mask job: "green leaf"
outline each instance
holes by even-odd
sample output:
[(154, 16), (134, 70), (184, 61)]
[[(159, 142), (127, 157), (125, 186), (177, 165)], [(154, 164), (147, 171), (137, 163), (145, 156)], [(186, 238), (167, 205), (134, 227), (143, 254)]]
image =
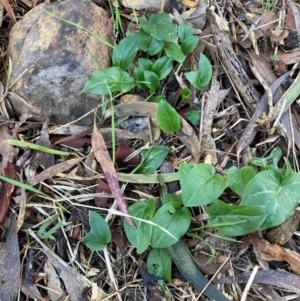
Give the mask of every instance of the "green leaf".
[(166, 56), (163, 56), (155, 61), (152, 67), (152, 71), (157, 74), (160, 80), (161, 80), (168, 76), (171, 71), (172, 71), (173, 65), (173, 61)]
[(119, 44), (117, 45), (113, 51), (112, 59), (113, 65), (114, 67), (118, 67), (124, 70), (127, 70), (133, 63), (133, 61), (139, 48), (138, 37), (138, 33), (132, 33), (127, 37), (121, 40)]
[(155, 73), (151, 71), (146, 70), (144, 73), (145, 82), (147, 86), (150, 90), (154, 92), (155, 91), (160, 87), (160, 82), (159, 78), (156, 73)]
[(201, 115), (200, 111), (196, 110), (192, 110), (185, 113), (185, 115), (186, 119), (192, 124), (195, 126), (198, 126), (200, 121), (200, 117)]
[(148, 273), (152, 274), (165, 279), (170, 282), (171, 280), (171, 269), (172, 261), (170, 256), (167, 250), (165, 249), (159, 248), (157, 249), (152, 249), (149, 254), (147, 260), (147, 267)]
[(181, 163), (179, 167), (179, 180), (182, 181), (184, 180), (187, 175), (192, 169), (194, 166), (190, 164), (185, 163)]
[(199, 42), (199, 38), (196, 36), (190, 36), (186, 38), (182, 41), (182, 42), (180, 46), (183, 54), (186, 55), (190, 54), (193, 50), (194, 51), (197, 46)]
[[(135, 247), (136, 247), (139, 254), (145, 251), (149, 245), (151, 240), (152, 230), (153, 226), (147, 223), (133, 219), (135, 224), (136, 228), (128, 224), (128, 223), (124, 218), (124, 229), (127, 237), (130, 243)], [(136, 217), (150, 221), (154, 220), (153, 219), (153, 215), (155, 211), (155, 204), (154, 200), (150, 199), (147, 202), (141, 201), (135, 203), (128, 208), (129, 214), (134, 217)]]
[(166, 101), (166, 96), (164, 95), (157, 95), (150, 97), (148, 100), (148, 102), (160, 103), (161, 100)]
[(180, 40), (182, 41), (191, 36), (193, 36), (193, 32), (191, 27), (188, 25), (182, 22), (179, 24), (178, 31), (178, 35)]
[(156, 145), (147, 150), (143, 150), (141, 153), (142, 157), (142, 161), (139, 166), (135, 172), (135, 173), (146, 174), (151, 174), (153, 173), (159, 168), (163, 161), (166, 157), (169, 151), (169, 148), (161, 145)]
[(215, 174), (215, 168), (207, 163), (198, 164), (191, 169), (185, 177), (182, 177), (180, 172), (180, 182), (182, 193), (182, 199), (185, 206), (190, 207), (205, 205), (210, 203), (217, 199), (222, 193), (226, 187), (226, 183), (220, 174)]
[(130, 91), (134, 86), (134, 78), (130, 77), (128, 73), (118, 67), (112, 67), (107, 69), (99, 71), (93, 74), (91, 78), (87, 82), (83, 90), (85, 92), (89, 92), (94, 94), (103, 95), (107, 95), (114, 92), (120, 92), (124, 93)]
[(256, 174), (255, 170), (251, 167), (247, 166), (245, 166), (240, 169), (236, 168), (238, 167), (232, 166), (234, 167), (229, 168), (227, 172), (227, 181), (229, 186), (231, 190), (235, 192), (239, 195), (242, 196), (246, 187), (250, 181)]
[(204, 54), (201, 54), (199, 62), (199, 71), (194, 71), (188, 72), (184, 74), (189, 82), (193, 85), (196, 89), (201, 90), (211, 81), (212, 75), (212, 67), (210, 62)]
[(156, 39), (160, 41), (168, 42), (172, 42), (176, 43), (178, 39), (177, 32), (177, 26), (172, 23), (172, 19), (171, 18), (168, 14), (164, 13), (160, 13), (158, 14), (154, 14), (150, 16), (149, 21), (148, 21), (143, 18), (139, 18), (139, 20), (142, 30), (146, 33), (152, 36)]
[(25, 189), (31, 191), (40, 195), (47, 196), (46, 194), (39, 190), (29, 185), (15, 180), (4, 176), (0, 176), (0, 180), (4, 181), (18, 187), (24, 188)]
[(140, 68), (145, 71), (147, 70), (151, 71), (152, 70), (153, 62), (149, 59), (143, 58), (139, 58), (138, 60), (138, 64), (139, 68)]
[(138, 67), (137, 66), (134, 70), (134, 79), (136, 83), (136, 84), (140, 89), (144, 90), (144, 91), (148, 89), (148, 88), (145, 82), (144, 74), (144, 70), (142, 68)]
[(199, 71), (201, 75), (200, 78), (201, 76), (202, 87), (204, 87), (209, 84), (212, 78), (212, 72), (213, 72), (211, 63), (207, 57), (202, 53), (201, 54), (200, 59), (198, 64), (199, 68)]
[(89, 211), (89, 222), (91, 227), (91, 231), (83, 238), (83, 243), (89, 248), (94, 251), (102, 251), (105, 247), (111, 240), (111, 233), (108, 225), (101, 215), (93, 211)]
[(164, 49), (166, 53), (167, 56), (171, 59), (180, 63), (184, 63), (182, 62), (184, 61), (186, 56), (185, 55), (182, 51), (180, 46), (178, 44), (174, 43), (167, 43), (166, 45), (165, 43)]
[(149, 55), (153, 56), (159, 53), (162, 49), (165, 43), (164, 41), (160, 41), (156, 39), (152, 36), (146, 33), (141, 29), (139, 30), (138, 36), (139, 48), (143, 50), (144, 52), (148, 52), (149, 54)]
[(179, 205), (183, 205), (181, 197), (177, 195), (170, 193), (166, 193), (168, 194), (163, 195), (161, 202), (162, 202), (162, 205), (164, 205), (170, 202), (175, 202)]
[(239, 236), (254, 232), (259, 229), (265, 220), (267, 215), (261, 211), (250, 206), (244, 205), (229, 205), (219, 200), (216, 200), (209, 206), (206, 212), (210, 217), (209, 221), (207, 226), (216, 228), (221, 233), (225, 235), (234, 236)]
[[(169, 231), (174, 237), (178, 239), (185, 234), (189, 227), (191, 220), (191, 216), (190, 212), (188, 208), (182, 207), (176, 202), (168, 202), (159, 209), (154, 216), (154, 223), (155, 223)], [(151, 242), (151, 246), (154, 248), (166, 248), (176, 243), (178, 241), (157, 227), (153, 227)]]
[(261, 231), (279, 225), (289, 218), (294, 212), (300, 198), (300, 191), (299, 187), (300, 183), (300, 174), (294, 173), (285, 179), (285, 170), (278, 170), (268, 170), (259, 172), (248, 184), (244, 192), (241, 202), (241, 204), (251, 206), (267, 214), (267, 218), (266, 219), (260, 228)]
[(189, 102), (190, 100), (191, 94), (191, 90), (189, 88), (185, 87), (183, 87), (181, 91), (181, 95), (184, 100)]
[(162, 130), (167, 133), (173, 132), (177, 132), (179, 131), (181, 126), (180, 117), (176, 110), (166, 101), (162, 100), (159, 104), (156, 115), (158, 124), (161, 129)]
[(11, 145), (20, 147), (33, 149), (39, 151), (49, 153), (55, 155), (57, 155), (68, 156), (70, 153), (62, 151), (56, 150), (49, 148), (36, 144), (24, 141), (22, 141), (14, 139), (8, 139), (3, 141)]
[(280, 148), (278, 147), (277, 147), (273, 149), (270, 155), (264, 158), (255, 157), (247, 162), (250, 163), (250, 164), (261, 167), (264, 169), (278, 169), (278, 163), (280, 160), (282, 156), (282, 152)]
[(37, 233), (38, 236), (42, 239), (50, 239), (55, 240), (55, 237), (51, 235), (55, 233), (62, 225), (63, 223), (63, 221), (56, 223), (55, 224), (50, 230), (46, 230), (52, 223), (56, 222), (56, 221), (60, 215), (61, 214), (57, 213), (49, 219), (44, 222), (39, 229)]

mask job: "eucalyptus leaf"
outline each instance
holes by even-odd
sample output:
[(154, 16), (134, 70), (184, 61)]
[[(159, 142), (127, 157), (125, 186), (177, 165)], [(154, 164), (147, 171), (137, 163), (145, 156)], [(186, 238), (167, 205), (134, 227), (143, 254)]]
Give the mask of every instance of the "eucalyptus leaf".
[(158, 107), (156, 117), (157, 115), (157, 121), (160, 128), (162, 130), (167, 133), (173, 132), (177, 132), (179, 131), (181, 126), (180, 117), (176, 110), (170, 105), (167, 101), (161, 100)]
[(172, 261), (168, 251), (166, 249), (158, 248), (156, 249), (152, 249), (149, 254), (147, 260), (147, 267), (148, 273), (155, 275), (164, 279), (165, 279), (170, 282), (171, 280), (171, 269)]
[(206, 212), (210, 218), (207, 226), (216, 228), (219, 232), (225, 235), (234, 236), (239, 236), (254, 232), (259, 229), (265, 220), (267, 215), (263, 212), (257, 209), (247, 205), (230, 205), (223, 202), (219, 200), (215, 200), (207, 209)]
[(93, 211), (89, 211), (89, 222), (91, 227), (91, 231), (83, 238), (83, 243), (89, 248), (94, 251), (102, 251), (105, 247), (111, 240), (111, 233), (108, 225), (104, 219), (97, 213)]
[[(159, 209), (154, 216), (153, 222), (169, 231), (174, 237), (178, 239), (185, 234), (189, 227), (191, 220), (191, 215), (189, 210), (185, 207), (181, 207), (181, 205), (176, 202), (168, 202)], [(154, 248), (166, 248), (178, 242), (172, 237), (168, 234), (157, 227), (153, 227), (151, 242), (151, 246)]]
[(296, 173), (291, 174), (289, 177), (285, 177), (285, 170), (268, 170), (259, 172), (248, 184), (243, 194), (241, 205), (247, 205), (255, 208), (267, 214), (266, 219), (260, 228), (261, 231), (279, 225), (289, 218), (294, 212), (300, 198), (300, 191), (299, 187), (300, 183), (300, 174)]
[(108, 95), (114, 92), (120, 92), (124, 93), (130, 91), (134, 86), (134, 79), (125, 71), (118, 67), (112, 67), (107, 69), (99, 71), (93, 74), (91, 78), (87, 82), (84, 87), (83, 91), (88, 92), (99, 95)]
[(205, 205), (210, 203), (217, 199), (223, 192), (226, 186), (226, 183), (220, 174), (215, 174), (215, 168), (211, 165), (204, 163), (195, 165), (183, 178), (180, 171), (180, 182), (182, 193), (182, 198), (184, 205), (188, 207)]
[(121, 40), (119, 44), (114, 48), (112, 58), (113, 66), (115, 67), (119, 67), (124, 70), (127, 70), (133, 63), (133, 61), (136, 56), (137, 52), (139, 49), (138, 37), (138, 33), (133, 33)]
[(232, 191), (236, 192), (238, 195), (242, 196), (246, 187), (250, 181), (255, 175), (256, 174), (255, 170), (251, 167), (249, 166), (245, 166), (240, 169), (236, 168), (238, 167), (232, 166), (234, 167), (229, 168), (227, 172), (227, 180), (228, 184)]

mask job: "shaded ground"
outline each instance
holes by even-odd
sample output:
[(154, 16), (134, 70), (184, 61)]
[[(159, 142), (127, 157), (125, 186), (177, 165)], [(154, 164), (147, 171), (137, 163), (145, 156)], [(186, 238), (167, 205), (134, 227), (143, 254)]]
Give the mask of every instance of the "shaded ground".
[[(195, 288), (173, 267), (172, 282), (166, 285), (171, 295), (165, 294), (159, 285), (153, 283), (145, 268), (149, 250), (138, 254), (128, 241), (123, 230), (123, 217), (107, 210), (117, 208), (115, 191), (111, 194), (102, 159), (90, 146), (98, 144), (99, 132), (67, 124), (53, 125), (26, 115), (21, 123), (17, 117), (5, 118), (5, 107), (10, 115), (2, 97), (0, 138), (0, 150), (2, 157), (1, 175), (32, 185), (46, 195), (41, 195), (3, 181), (0, 197), (0, 222), (5, 231), (1, 231), (0, 275), (4, 275), (0, 283), (0, 294), (6, 294), (7, 301), (14, 300), (14, 292), (18, 292), (18, 300), (208, 300)], [(177, 180), (166, 184), (154, 177), (136, 178), (130, 173), (140, 160), (137, 151), (155, 144), (169, 147), (170, 151), (163, 165), (156, 173), (176, 173), (181, 162), (195, 163), (202, 162), (211, 163), (221, 175), (231, 166), (243, 166), (253, 157), (266, 157), (277, 145), (298, 173), (298, 151), (300, 147), (299, 108), (297, 100), (279, 108), (276, 104), (293, 81), (297, 80), (299, 55), (299, 6), (296, 2), (270, 1), (234, 1), (211, 2), (206, 14), (191, 18), (196, 2), (171, 3), (165, 10), (172, 11), (175, 6), (201, 36), (201, 42), (181, 70), (194, 70), (201, 52), (205, 53), (215, 67), (212, 82), (200, 93), (192, 89), (191, 105), (181, 99), (181, 83), (172, 73), (163, 83), (160, 94), (166, 94), (168, 102), (185, 118), (185, 113), (195, 108), (201, 111), (201, 118), (196, 126), (187, 123), (181, 135), (162, 133), (155, 125), (156, 107), (154, 103), (135, 104), (148, 96), (137, 90), (135, 95), (129, 96), (131, 104), (123, 97), (115, 97), (115, 106), (120, 118), (124, 116), (146, 116), (146, 119), (130, 119), (120, 127), (115, 128), (111, 123), (111, 110), (107, 110), (98, 127), (111, 154), (114, 145), (111, 138), (112, 128), (116, 134), (116, 164), (109, 167), (110, 172), (115, 166), (125, 200), (130, 204), (140, 199), (160, 199), (163, 188), (175, 193), (180, 190)], [(199, 238), (184, 237), (201, 271), (231, 300), (298, 300), (300, 294), (298, 275), (300, 271), (298, 213), (277, 232), (262, 237), (262, 233), (226, 240), (220, 239), (216, 230), (198, 231)], [(93, 252), (82, 243), (82, 239), (90, 229), (88, 214), (90, 209), (98, 210), (109, 223), (112, 239), (105, 251)], [(20, 19), (35, 3), (26, 0), (5, 4), (1, 30), (1, 46), (3, 57), (1, 73), (5, 72), (4, 64), (9, 32), (15, 18)], [(10, 138), (24, 140), (68, 152), (70, 155), (53, 155), (9, 145), (3, 141)], [(119, 10), (124, 32), (135, 27), (132, 10), (121, 6)], [(207, 224), (205, 207), (192, 210), (192, 229)], [(104, 1), (93, 1), (115, 16), (115, 7)], [(256, 273), (256, 277), (249, 290), (245, 287), (251, 273)], [(229, 193), (221, 196), (228, 202), (236, 202)], [(156, 11), (138, 12), (149, 16)], [(44, 224), (52, 216), (52, 223)], [(123, 36), (120, 32), (117, 41)]]

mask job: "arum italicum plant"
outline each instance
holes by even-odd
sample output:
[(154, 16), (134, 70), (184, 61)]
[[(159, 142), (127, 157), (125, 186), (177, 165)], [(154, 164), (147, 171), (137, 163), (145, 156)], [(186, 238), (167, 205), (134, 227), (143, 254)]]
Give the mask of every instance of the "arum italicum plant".
[[(215, 227), (222, 235), (237, 236), (278, 226), (293, 214), (300, 197), (300, 175), (293, 171), (288, 161), (284, 158), (286, 169), (279, 168), (278, 163), (282, 155), (280, 149), (276, 148), (266, 159), (256, 158), (240, 169), (233, 167), (228, 170), (225, 178), (217, 173), (213, 166), (203, 163), (192, 166), (183, 162), (179, 168), (178, 176), (181, 188), (181, 195), (165, 194), (160, 201), (160, 206), (152, 199), (138, 201), (131, 205), (128, 210), (136, 227), (130, 226), (124, 219), (124, 230), (129, 241), (140, 253), (151, 247), (147, 263), (148, 271), (170, 281), (171, 276), (171, 259), (168, 251), (182, 236), (191, 230), (191, 215), (190, 208), (204, 206), (209, 217), (207, 227)], [(148, 93), (148, 101), (158, 101), (157, 120), (161, 129), (166, 132), (176, 132), (180, 130), (180, 118), (174, 108), (160, 95), (156, 95), (161, 83), (172, 71), (174, 62), (182, 64), (188, 54), (196, 48), (199, 38), (194, 35), (191, 28), (185, 24), (175, 25), (166, 13), (153, 15), (147, 20), (139, 17), (140, 29), (120, 41), (113, 51), (113, 67), (96, 72), (85, 85), (84, 91), (101, 95), (112, 95), (116, 93), (126, 93), (136, 88)], [(102, 250), (111, 239), (110, 229), (100, 214), (90, 211), (91, 230), (82, 241), (93, 250)], [(167, 155), (168, 148), (161, 146), (154, 146), (149, 150), (145, 150), (142, 155), (142, 162), (135, 172), (142, 174), (151, 174), (157, 170)], [(199, 71), (184, 72), (185, 79), (195, 88), (200, 91), (212, 80), (212, 65), (205, 55), (201, 53), (198, 65)], [(224, 202), (221, 197), (226, 188), (238, 196), (239, 202), (234, 204)], [(185, 86), (182, 90), (182, 98), (189, 98), (190, 90)], [(262, 170), (257, 172), (251, 165), (259, 166)]]

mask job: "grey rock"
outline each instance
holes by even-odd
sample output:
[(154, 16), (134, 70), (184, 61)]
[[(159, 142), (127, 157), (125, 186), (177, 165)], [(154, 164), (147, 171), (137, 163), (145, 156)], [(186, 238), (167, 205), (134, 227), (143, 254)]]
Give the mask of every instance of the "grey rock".
[[(111, 47), (107, 46), (86, 31), (52, 16), (40, 9), (44, 9), (58, 17), (76, 23), (94, 33), (111, 44), (113, 39), (112, 24), (107, 12), (89, 0), (65, 0), (60, 2), (50, 3), (44, 3), (31, 10), (12, 28), (9, 41), (8, 54), (12, 61), (12, 73), (10, 83), (16, 82), (10, 90), (8, 98), (14, 111), (17, 116), (30, 112), (39, 114), (44, 118), (50, 114), (50, 121), (59, 124), (65, 124), (77, 119), (100, 104), (101, 97), (90, 94), (82, 93), (82, 89), (90, 76), (97, 70), (109, 67), (111, 63)], [(90, 125), (93, 119), (93, 113), (86, 118), (76, 123), (82, 125)]]

